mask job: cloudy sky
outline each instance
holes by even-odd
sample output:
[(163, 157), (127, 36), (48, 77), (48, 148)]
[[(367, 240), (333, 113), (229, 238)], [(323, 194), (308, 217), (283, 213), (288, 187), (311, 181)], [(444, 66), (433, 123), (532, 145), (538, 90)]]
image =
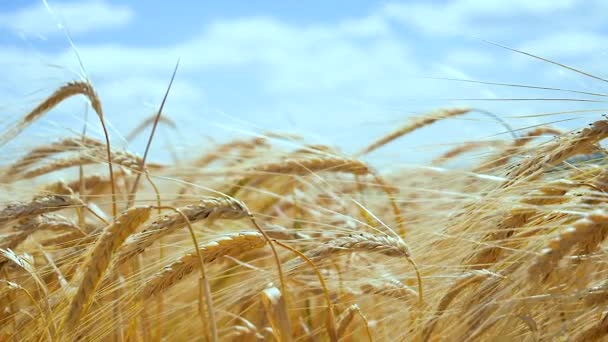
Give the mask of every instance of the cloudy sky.
[[(117, 141), (158, 107), (177, 59), (182, 60), (166, 106), (166, 114), (179, 124), (179, 133), (161, 130), (162, 138), (186, 149), (209, 145), (209, 137), (217, 140), (270, 130), (298, 132), (313, 142), (335, 144), (350, 152), (415, 115), (437, 107), (469, 105), (496, 113), (515, 129), (559, 121), (553, 125), (568, 128), (580, 127), (601, 117), (599, 112), (537, 116), (542, 113), (605, 108), (604, 97), (557, 90), (539, 90), (464, 82), (468, 80), (557, 88), (596, 93), (606, 93), (607, 83), (485, 42), (489, 40), (579, 68), (596, 76), (607, 75), (608, 29), (605, 23), (606, 1), (543, 0), (377, 1), (179, 1), (144, 1), (91, 0), (80, 1), (48, 0), (49, 9), (39, 0), (0, 0), (0, 124), (8, 124), (22, 116), (40, 100), (67, 81), (88, 77), (97, 89)], [(375, 153), (379, 156), (417, 162), (436, 155), (443, 145), (474, 139), (509, 138), (505, 128), (490, 118), (476, 113), (432, 126)], [(52, 134), (81, 129), (85, 108), (82, 98), (68, 101), (23, 134), (29, 138), (49, 138)], [(138, 152), (144, 140), (142, 136), (129, 147)], [(505, 100), (540, 98), (563, 100)], [(90, 121), (92, 133), (97, 129)]]

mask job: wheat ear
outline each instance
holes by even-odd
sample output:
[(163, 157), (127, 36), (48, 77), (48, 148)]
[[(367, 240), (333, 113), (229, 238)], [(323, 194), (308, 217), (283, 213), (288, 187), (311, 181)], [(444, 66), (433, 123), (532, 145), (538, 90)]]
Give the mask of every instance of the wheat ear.
[(537, 127), (534, 129), (527, 132), (523, 136), (516, 139), (497, 156), (490, 159), (480, 164), (475, 170), (475, 172), (482, 172), (491, 169), (493, 169), (506, 164), (510, 159), (513, 156), (524, 146), (530, 142), (535, 138), (545, 135), (556, 135), (558, 136), (563, 134), (563, 132), (557, 129), (549, 127)]
[(114, 254), (131, 233), (133, 232), (150, 217), (151, 207), (133, 207), (124, 212), (116, 218), (114, 222), (105, 228), (90, 252), (86, 260), (82, 269), (83, 273), (78, 290), (71, 300), (69, 307), (69, 311), (65, 317), (62, 325), (67, 333), (74, 331), (77, 326), (80, 319), (86, 313), (91, 302), (94, 294)]
[(14, 234), (7, 237), (2, 242), (0, 248), (5, 249), (14, 249), (29, 236), (39, 230), (58, 230), (62, 229), (79, 230), (81, 229), (71, 222), (64, 218), (59, 216), (54, 216), (40, 215), (42, 216), (27, 217), (20, 220), (17, 225), (12, 228), (18, 231)]
[(291, 342), (293, 339), (293, 335), (286, 303), (284, 296), (278, 288), (274, 287), (270, 287), (262, 291), (261, 295), (262, 297), (262, 302), (266, 312), (268, 320), (272, 327), (272, 332), (277, 341), (286, 342)]
[(509, 173), (509, 179), (501, 186), (504, 188), (510, 186), (524, 178), (531, 180), (539, 176), (545, 170), (565, 160), (570, 157), (578, 154), (585, 153), (592, 149), (594, 144), (608, 137), (608, 120), (600, 120), (595, 122), (589, 127), (584, 129), (566, 143), (550, 144), (546, 147), (537, 151), (535, 155), (519, 165), (516, 169)]
[(396, 130), (391, 133), (380, 138), (365, 148), (356, 155), (358, 156), (365, 155), (390, 142), (411, 132), (440, 120), (461, 115), (468, 113), (473, 110), (470, 108), (454, 108), (450, 109), (444, 109), (431, 112), (412, 122)]
[(395, 279), (387, 279), (381, 282), (371, 282), (367, 284), (363, 284), (360, 288), (363, 293), (370, 294), (380, 295), (396, 299), (403, 300), (407, 302), (411, 303), (416, 301), (418, 297), (418, 293), (413, 289), (399, 281)]
[(562, 258), (568, 254), (578, 244), (584, 253), (589, 253), (595, 250), (599, 245), (608, 235), (608, 215), (605, 211), (598, 210), (577, 221), (570, 227), (561, 232), (558, 237), (551, 240), (548, 246), (541, 251), (540, 255), (537, 256), (533, 264), (529, 269), (529, 277), (543, 280), (547, 278)]
[[(418, 282), (418, 293), (419, 305), (423, 305), (423, 293), (422, 280), (416, 263), (412, 260), (410, 251), (408, 247), (402, 239), (386, 236), (382, 236), (365, 233), (351, 234), (345, 237), (336, 238), (327, 242), (323, 245), (306, 252), (305, 255), (310, 259), (324, 259), (333, 255), (338, 255), (346, 253), (361, 252), (375, 252), (383, 254), (387, 256), (396, 257), (405, 257), (414, 268)], [(291, 267), (296, 267), (292, 263)]]
[(432, 165), (440, 165), (462, 154), (478, 149), (486, 147), (498, 147), (502, 145), (502, 142), (498, 141), (470, 141), (458, 146), (457, 146), (447, 151), (440, 156), (432, 160)]
[[(200, 246), (199, 250), (205, 263), (209, 263), (223, 256), (235, 256), (249, 250), (263, 247), (266, 243), (261, 234), (254, 232), (244, 232), (235, 234), (228, 234), (210, 242)], [(163, 271), (158, 272), (146, 280), (145, 285), (141, 292), (142, 298), (146, 298), (157, 295), (171, 287), (199, 267), (198, 257), (196, 251), (185, 254), (170, 264), (164, 267)]]
[[(49, 173), (71, 167), (99, 163), (100, 161), (98, 153), (102, 150), (95, 151), (85, 150), (85, 153), (67, 158), (60, 159), (46, 164), (37, 168), (18, 174), (13, 174), (10, 179), (11, 181), (18, 180), (35, 178)], [(141, 171), (139, 163), (140, 158), (130, 153), (121, 151), (116, 151), (111, 154), (112, 162), (132, 170)], [(91, 155), (85, 154), (89, 152), (94, 152)]]
[(31, 202), (20, 202), (12, 203), (8, 205), (0, 211), (0, 227), (10, 221), (46, 213), (57, 211), (71, 206), (75, 206), (81, 203), (72, 197), (63, 195), (49, 195), (36, 197)]
[(47, 145), (34, 148), (23, 157), (11, 165), (6, 172), (5, 175), (9, 177), (20, 172), (31, 165), (54, 154), (70, 151), (77, 149), (100, 148), (104, 146), (104, 144), (96, 139), (88, 138), (83, 139), (79, 138), (67, 138), (60, 141)]
[[(173, 213), (175, 214), (166, 215), (151, 224), (139, 233), (132, 236), (120, 250), (117, 257), (115, 266), (119, 266), (136, 255), (140, 254), (157, 240), (185, 226), (186, 222), (182, 215)], [(235, 199), (226, 197), (219, 198), (210, 198), (202, 199), (198, 204), (186, 206), (178, 209), (188, 218), (190, 223), (194, 223), (204, 219), (230, 219), (234, 220), (248, 217), (248, 212), (243, 203)]]
[[(129, 142), (133, 140), (137, 136), (148, 126), (154, 123), (157, 119), (157, 112), (151, 115), (146, 118), (138, 125), (126, 136), (125, 140)], [(162, 123), (171, 128), (175, 130), (177, 129), (177, 126), (173, 120), (165, 116), (158, 117), (158, 123)]]

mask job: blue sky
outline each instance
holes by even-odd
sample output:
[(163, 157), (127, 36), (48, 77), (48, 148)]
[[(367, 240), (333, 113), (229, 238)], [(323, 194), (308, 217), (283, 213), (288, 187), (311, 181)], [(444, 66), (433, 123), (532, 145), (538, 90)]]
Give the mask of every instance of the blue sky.
[[(533, 114), (581, 109), (605, 108), (604, 104), (561, 101), (495, 101), (504, 98), (582, 98), (602, 101), (602, 97), (465, 83), (432, 78), (451, 78), (563, 88), (603, 93), (607, 84), (483, 42), (483, 38), (581, 68), (597, 76), (607, 75), (605, 60), (608, 56), (607, 31), (604, 14), (608, 12), (608, 2), (560, 0), (511, 1), (481, 0), (379, 2), (369, 1), (179, 1), (179, 5), (166, 1), (49, 1), (51, 14), (39, 0), (0, 1), (0, 65), (4, 77), (0, 90), (0, 123), (6, 124), (22, 116), (34, 104), (62, 84), (84, 75), (60, 23), (67, 27), (84, 64), (84, 70), (97, 89), (117, 141), (158, 106), (177, 58), (182, 60), (165, 112), (180, 125), (180, 134), (163, 130), (160, 135), (185, 149), (203, 146), (209, 137), (221, 140), (243, 134), (275, 130), (299, 132), (315, 143), (337, 144), (350, 152), (416, 114), (441, 106), (468, 105), (494, 112), (517, 129), (554, 121), (572, 119), (555, 125), (567, 128), (580, 127), (599, 118), (599, 113), (582, 113), (522, 118)], [(495, 136), (509, 139), (503, 126), (480, 114), (474, 114), (430, 127), (377, 152), (377, 156), (396, 158), (404, 162), (422, 162), (439, 153), (447, 144)], [(72, 99), (52, 112), (27, 135), (44, 139), (81, 127), (84, 109), (83, 100)], [(144, 137), (130, 146), (138, 152)], [(195, 138), (181, 139), (186, 134)]]

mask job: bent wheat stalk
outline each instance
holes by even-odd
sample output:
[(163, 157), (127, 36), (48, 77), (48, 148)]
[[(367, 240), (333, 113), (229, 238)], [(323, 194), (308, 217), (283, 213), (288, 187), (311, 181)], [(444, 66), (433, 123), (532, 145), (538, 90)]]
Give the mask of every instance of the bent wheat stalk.
[(327, 331), (331, 341), (333, 342), (337, 342), (340, 335), (342, 335), (336, 327), (336, 321), (333, 306), (327, 286), (324, 278), (321, 272), (317, 266), (304, 254), (292, 247), (273, 239), (273, 242), (277, 243), (278, 245), (291, 251), (294, 253), (312, 267), (321, 285), (324, 295), (327, 307), (326, 326)]

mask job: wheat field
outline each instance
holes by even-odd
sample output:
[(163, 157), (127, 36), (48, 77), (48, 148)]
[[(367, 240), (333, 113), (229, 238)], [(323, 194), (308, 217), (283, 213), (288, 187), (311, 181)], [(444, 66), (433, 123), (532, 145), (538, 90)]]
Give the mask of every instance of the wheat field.
[[(256, 341), (260, 340), (293, 341), (589, 341), (605, 339), (608, 334), (608, 296), (606, 240), (608, 236), (608, 174), (602, 140), (608, 137), (608, 121), (600, 116), (588, 126), (572, 132), (549, 126), (532, 127), (516, 132), (515, 137), (492, 141), (464, 141), (425, 166), (383, 169), (366, 162), (366, 156), (417, 129), (432, 129), (432, 123), (476, 112), (474, 108), (444, 108), (422, 113), (353, 154), (342, 153), (339, 146), (311, 145), (298, 136), (276, 132), (236, 138), (189, 153), (189, 157), (165, 164), (147, 157), (158, 125), (180, 126), (160, 111), (143, 121), (128, 137), (148, 132), (150, 139), (143, 155), (113, 145), (107, 133), (102, 101), (89, 81), (67, 82), (2, 132), (0, 146), (28, 133), (28, 127), (69, 97), (84, 96), (107, 134), (101, 140), (85, 134), (68, 135), (13, 156), (2, 165), (0, 186), (5, 197), (0, 214), (1, 243), (0, 338), (9, 341)], [(465, 168), (449, 168), (444, 164), (477, 151)]]

